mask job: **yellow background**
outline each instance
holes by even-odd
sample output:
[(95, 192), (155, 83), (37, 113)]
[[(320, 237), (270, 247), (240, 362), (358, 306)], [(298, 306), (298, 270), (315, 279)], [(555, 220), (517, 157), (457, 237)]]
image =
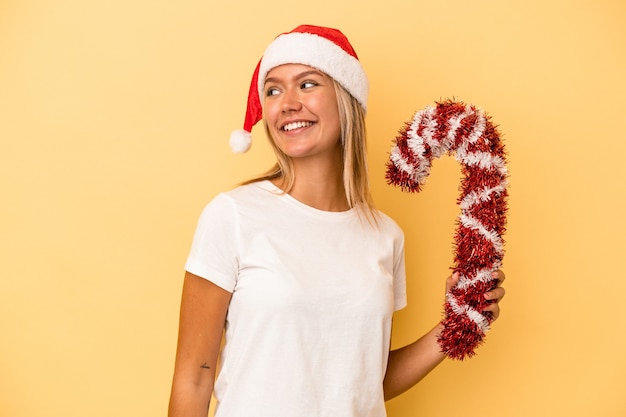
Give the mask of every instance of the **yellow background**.
[(231, 154), (227, 144), (230, 131), (242, 125), (250, 75), (265, 46), (279, 33), (306, 22), (341, 28), (351, 39), (371, 80), (369, 124), (372, 183), (378, 206), (400, 222), (407, 235), (409, 306), (396, 317), (394, 347), (412, 340), (439, 320), (451, 252), (459, 169), (453, 158), (438, 159), (423, 195), (406, 195), (384, 183), (384, 166), (394, 133), (414, 112), (440, 98), (455, 97), (483, 107), (503, 131), (511, 163), (510, 210), (505, 263), (507, 296), (502, 303), (503, 312), (473, 360), (445, 363), (412, 391), (388, 403), (389, 416), (622, 417), (626, 414), (626, 329), (624, 308), (625, 188), (626, 4), (620, 0), (428, 1), (294, 1), (3, 0), (0, 9), (0, 415), (9, 417), (132, 416), (165, 416), (173, 364), (183, 266), (199, 211), (212, 196), (265, 169), (273, 162), (261, 129), (256, 128), (254, 148), (245, 156)]

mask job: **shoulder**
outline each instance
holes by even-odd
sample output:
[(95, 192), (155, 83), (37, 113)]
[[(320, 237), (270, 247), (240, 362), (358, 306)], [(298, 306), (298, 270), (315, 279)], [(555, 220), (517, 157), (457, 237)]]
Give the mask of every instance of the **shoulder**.
[(368, 234), (380, 242), (384, 241), (388, 242), (393, 241), (395, 246), (396, 245), (404, 246), (404, 233), (402, 229), (395, 220), (385, 213), (375, 208), (373, 218), (366, 219), (362, 216), (356, 221), (360, 226), (366, 230)]
[(208, 206), (217, 205), (222, 206), (226, 205), (232, 207), (233, 205), (237, 206), (252, 202), (256, 202), (260, 199), (266, 199), (275, 194), (272, 187), (265, 182), (263, 181), (237, 186), (234, 188), (217, 194), (208, 204)]
[(277, 194), (272, 186), (270, 182), (261, 181), (249, 184), (240, 185), (230, 190), (221, 192), (211, 199), (206, 205), (203, 211), (205, 213), (215, 213), (235, 215), (241, 211), (266, 209), (272, 202)]
[(245, 201), (249, 199), (268, 198), (277, 194), (275, 185), (268, 181), (260, 181), (238, 186), (228, 191), (226, 191), (218, 195), (218, 197), (229, 199), (235, 201)]
[(268, 190), (266, 185), (262, 183), (254, 183), (238, 186), (230, 190), (222, 192), (214, 196), (203, 208), (200, 215), (197, 226), (198, 230), (209, 231), (238, 229), (243, 219), (257, 219), (260, 212), (267, 209), (271, 203), (268, 200), (268, 196), (272, 195)]
[(381, 229), (398, 235), (403, 236), (403, 231), (400, 227), (395, 220), (385, 213), (379, 210), (377, 210), (379, 226)]

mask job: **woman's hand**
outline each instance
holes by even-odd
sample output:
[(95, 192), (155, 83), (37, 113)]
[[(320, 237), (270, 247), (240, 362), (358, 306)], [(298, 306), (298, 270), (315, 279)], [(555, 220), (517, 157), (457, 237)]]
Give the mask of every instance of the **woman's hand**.
[[(438, 341), (438, 337), (443, 329), (441, 321), (437, 326), (413, 343), (390, 352), (387, 369), (383, 385), (386, 401), (407, 390), (418, 382), (440, 363), (444, 360), (445, 356)], [(484, 294), (485, 299), (492, 302), (483, 310), (491, 312), (494, 321), (500, 313), (498, 302), (503, 298), (505, 291), (501, 286), (506, 276), (502, 271), (498, 270), (492, 273), (497, 282), (496, 287)], [(446, 279), (446, 292), (451, 289), (459, 282), (460, 274), (456, 273)]]
[[(497, 281), (496, 288), (489, 291), (484, 294), (485, 299), (491, 301), (483, 311), (484, 312), (491, 312), (492, 316), (492, 321), (497, 319), (500, 313), (499, 303), (505, 294), (505, 289), (501, 287), (502, 283), (505, 279), (504, 271), (498, 270), (492, 273), (493, 278)], [(455, 273), (446, 279), (446, 292), (453, 288), (459, 281), (459, 273)]]

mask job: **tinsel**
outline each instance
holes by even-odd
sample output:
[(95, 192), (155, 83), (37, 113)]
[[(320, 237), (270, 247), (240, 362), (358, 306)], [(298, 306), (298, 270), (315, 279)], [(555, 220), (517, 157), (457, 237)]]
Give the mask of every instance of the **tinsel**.
[(483, 312), (490, 302), (484, 299), (484, 293), (494, 288), (497, 284), (491, 273), (501, 267), (504, 251), (504, 242), (502, 236), (505, 232), (507, 205), (507, 172), (505, 150), (497, 128), (486, 113), (473, 105), (453, 100), (443, 100), (416, 112), (413, 118), (403, 126), (394, 142), (387, 165), (386, 176), (388, 183), (399, 187), (406, 192), (420, 192), (431, 169), (432, 160), (446, 154), (451, 154), (461, 163), (463, 176), (460, 186), (460, 195), (457, 201), (461, 211), (457, 219), (454, 240), (454, 271), (460, 273), (459, 283), (447, 292), (444, 308), (443, 329), (438, 340), (442, 351), (452, 358), (461, 360), (473, 356), (477, 347), (482, 343), (493, 317), (489, 312)]

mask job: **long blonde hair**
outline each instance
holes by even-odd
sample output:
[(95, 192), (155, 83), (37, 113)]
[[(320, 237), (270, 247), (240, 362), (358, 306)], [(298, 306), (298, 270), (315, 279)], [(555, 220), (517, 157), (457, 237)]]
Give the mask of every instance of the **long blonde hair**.
[[(343, 182), (347, 201), (350, 208), (356, 208), (359, 214), (364, 216), (370, 221), (376, 223), (377, 214), (370, 191), (367, 161), (366, 127), (365, 122), (365, 111), (358, 101), (343, 87), (331, 77), (335, 89), (341, 128), (341, 137), (343, 161)], [(295, 182), (295, 175), (292, 159), (281, 151), (272, 138), (266, 123), (264, 121), (265, 131), (277, 159), (276, 164), (263, 175), (244, 182), (246, 184), (267, 180), (282, 178), (282, 186), (283, 192), (288, 193), (292, 190)]]

